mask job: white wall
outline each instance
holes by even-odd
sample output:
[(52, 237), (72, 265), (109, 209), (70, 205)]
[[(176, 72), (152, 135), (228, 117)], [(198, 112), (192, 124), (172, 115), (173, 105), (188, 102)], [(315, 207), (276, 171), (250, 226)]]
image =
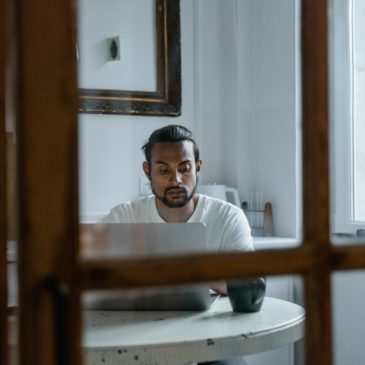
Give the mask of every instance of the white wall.
[[(76, 3), (80, 9), (78, 27), (79, 37), (82, 41), (78, 42), (79, 60), (79, 86), (83, 88), (95, 89), (130, 90), (137, 90), (154, 91), (156, 87), (156, 80), (154, 73), (156, 66), (155, 27), (154, 0), (136, 0), (108, 1), (107, 6), (105, 2), (98, 0), (80, 0)], [(113, 37), (119, 37), (120, 56), (118, 61), (108, 62), (108, 44), (107, 39)]]
[(95, 216), (107, 213), (110, 208), (123, 201), (135, 198), (139, 195), (139, 181), (143, 176), (142, 169), (143, 155), (140, 148), (154, 129), (173, 123), (179, 123), (185, 125), (194, 132), (196, 131), (195, 109), (194, 69), (194, 36), (193, 1), (185, 0), (181, 2), (182, 31), (182, 116), (178, 118), (131, 116), (121, 116), (81, 114), (79, 123), (80, 129), (80, 215)]
[[(250, 6), (250, 33), (249, 48), (242, 49), (241, 59), (249, 55), (249, 97), (247, 110), (249, 119), (248, 127), (240, 133), (249, 133), (249, 170), (237, 167), (239, 182), (241, 190), (247, 189), (263, 191), (265, 199), (273, 203), (274, 217), (277, 235), (299, 236), (298, 193), (298, 177), (295, 171), (300, 159), (296, 137), (300, 120), (297, 114), (296, 98), (297, 100), (296, 72), (298, 57), (295, 52), (299, 45), (295, 43), (296, 37), (296, 31), (297, 5), (295, 1), (286, 0), (251, 1)], [(239, 154), (243, 155), (248, 149), (239, 145)], [(251, 178), (247, 181), (246, 173), (250, 174)]]
[(197, 48), (198, 70), (197, 74), (199, 82), (198, 87), (198, 116), (202, 154), (205, 158), (204, 165), (205, 172), (202, 181), (209, 183), (222, 183), (233, 186), (237, 186), (236, 175), (237, 145), (236, 133), (238, 112), (237, 77), (237, 57), (236, 32), (234, 20), (234, 9), (235, 1), (205, 0), (197, 1), (196, 15), (198, 25), (196, 34), (199, 44)]
[[(348, 205), (349, 194), (347, 193), (348, 175), (343, 169), (347, 164), (349, 138), (347, 124), (343, 122), (348, 120), (350, 113), (348, 99), (349, 88), (348, 71), (350, 61), (348, 57), (349, 35), (348, 1), (338, 0), (331, 0), (329, 9), (330, 63), (330, 126), (331, 148), (330, 153), (331, 159), (330, 163), (331, 183), (331, 223), (333, 232), (344, 232), (349, 231), (349, 212), (345, 209)], [(363, 309), (365, 305), (365, 273), (363, 269), (358, 271), (338, 272), (332, 275), (332, 300), (334, 304), (332, 313), (333, 323), (333, 334), (334, 364), (338, 365), (347, 364), (363, 364), (365, 360), (363, 348), (365, 333), (365, 324), (363, 318)], [(352, 232), (361, 227), (353, 225)]]
[(178, 118), (95, 115), (80, 115), (80, 176), (81, 214), (103, 214), (119, 202), (134, 198), (139, 194), (139, 179), (142, 175), (141, 166), (143, 159), (140, 147), (153, 129), (172, 123), (180, 123), (187, 126), (196, 134), (204, 163), (201, 181), (205, 183), (221, 183), (238, 188), (242, 199), (247, 191), (263, 191), (265, 200), (272, 202), (277, 235), (296, 236), (299, 232), (296, 165), (298, 160), (296, 135), (299, 122), (296, 116), (296, 85), (295, 24), (296, 2), (291, 0), (182, 0), (181, 6), (182, 50), (182, 116)]
[(353, 364), (365, 364), (365, 352), (363, 351), (365, 334), (364, 308), (365, 306), (365, 283), (364, 270), (360, 271), (338, 272), (333, 275), (332, 280), (333, 289), (332, 302), (334, 303), (332, 316), (333, 318), (333, 339), (334, 365)]

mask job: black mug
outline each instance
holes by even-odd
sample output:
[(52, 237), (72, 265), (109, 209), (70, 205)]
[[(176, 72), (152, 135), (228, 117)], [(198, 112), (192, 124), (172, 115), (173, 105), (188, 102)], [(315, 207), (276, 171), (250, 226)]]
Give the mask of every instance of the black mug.
[(227, 292), (232, 308), (234, 312), (257, 312), (261, 309), (263, 301), (265, 296), (266, 288), (266, 279), (261, 277), (257, 277), (252, 279), (231, 280), (227, 282)]

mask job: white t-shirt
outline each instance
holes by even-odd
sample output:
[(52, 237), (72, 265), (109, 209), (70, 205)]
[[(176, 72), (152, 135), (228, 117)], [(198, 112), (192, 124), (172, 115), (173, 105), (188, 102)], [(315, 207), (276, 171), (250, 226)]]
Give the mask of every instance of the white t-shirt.
[[(237, 250), (246, 251), (253, 251), (253, 239), (251, 235), (251, 230), (243, 211), (239, 208), (227, 202), (200, 194), (195, 211), (187, 222), (201, 222), (206, 224), (206, 237), (208, 250), (217, 251)], [(113, 208), (103, 221), (109, 223), (161, 223), (165, 222), (158, 213), (156, 206), (154, 195), (150, 195), (135, 200), (120, 204)]]

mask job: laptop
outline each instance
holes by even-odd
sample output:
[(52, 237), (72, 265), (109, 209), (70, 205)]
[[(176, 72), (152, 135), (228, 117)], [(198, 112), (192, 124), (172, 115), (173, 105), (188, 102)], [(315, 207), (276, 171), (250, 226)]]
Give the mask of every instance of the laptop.
[[(205, 228), (204, 223), (120, 223), (92, 224), (80, 224), (82, 239), (81, 257), (86, 260), (101, 259), (130, 258), (146, 258), (166, 256), (172, 256), (202, 253), (206, 251)], [(88, 292), (83, 295), (83, 304), (85, 309), (100, 310), (190, 311), (200, 311), (208, 309), (218, 296), (211, 295), (208, 284), (191, 284), (151, 288)]]
[(98, 259), (129, 258), (148, 258), (160, 256), (171, 256), (202, 253), (206, 252), (205, 223), (84, 223), (80, 225), (81, 243), (81, 258), (88, 260)]

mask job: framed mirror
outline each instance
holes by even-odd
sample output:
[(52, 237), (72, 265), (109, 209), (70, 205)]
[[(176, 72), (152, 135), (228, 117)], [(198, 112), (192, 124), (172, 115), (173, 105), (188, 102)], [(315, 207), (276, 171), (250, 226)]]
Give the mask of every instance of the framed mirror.
[[(77, 49), (79, 69), (79, 112), (84, 113), (141, 115), (158, 116), (179, 116), (181, 112), (181, 56), (180, 33), (180, 7), (179, 0), (144, 0), (135, 5), (133, 13), (121, 12), (126, 20), (123, 25), (120, 19), (114, 27), (101, 31), (95, 27), (97, 17), (106, 17), (115, 18), (115, 11), (120, 10), (126, 0), (117, 0), (114, 6), (108, 9), (100, 2), (100, 11), (87, 19), (94, 19), (93, 23), (80, 25)], [(140, 49), (138, 54), (132, 54), (128, 51), (138, 49), (136, 45), (141, 35), (145, 37), (151, 37), (151, 50)], [(144, 74), (143, 80), (151, 79), (149, 86), (138, 84), (139, 73)], [(137, 74), (133, 75), (131, 70), (136, 70), (136, 61), (141, 65), (137, 69)], [(106, 69), (108, 73), (108, 77), (103, 76)], [(84, 8), (88, 7), (88, 2), (84, 2)], [(93, 84), (93, 78), (98, 81)], [(144, 76), (148, 72), (148, 79)], [(105, 37), (109, 34), (114, 37)], [(106, 81), (110, 77), (110, 82)]]

